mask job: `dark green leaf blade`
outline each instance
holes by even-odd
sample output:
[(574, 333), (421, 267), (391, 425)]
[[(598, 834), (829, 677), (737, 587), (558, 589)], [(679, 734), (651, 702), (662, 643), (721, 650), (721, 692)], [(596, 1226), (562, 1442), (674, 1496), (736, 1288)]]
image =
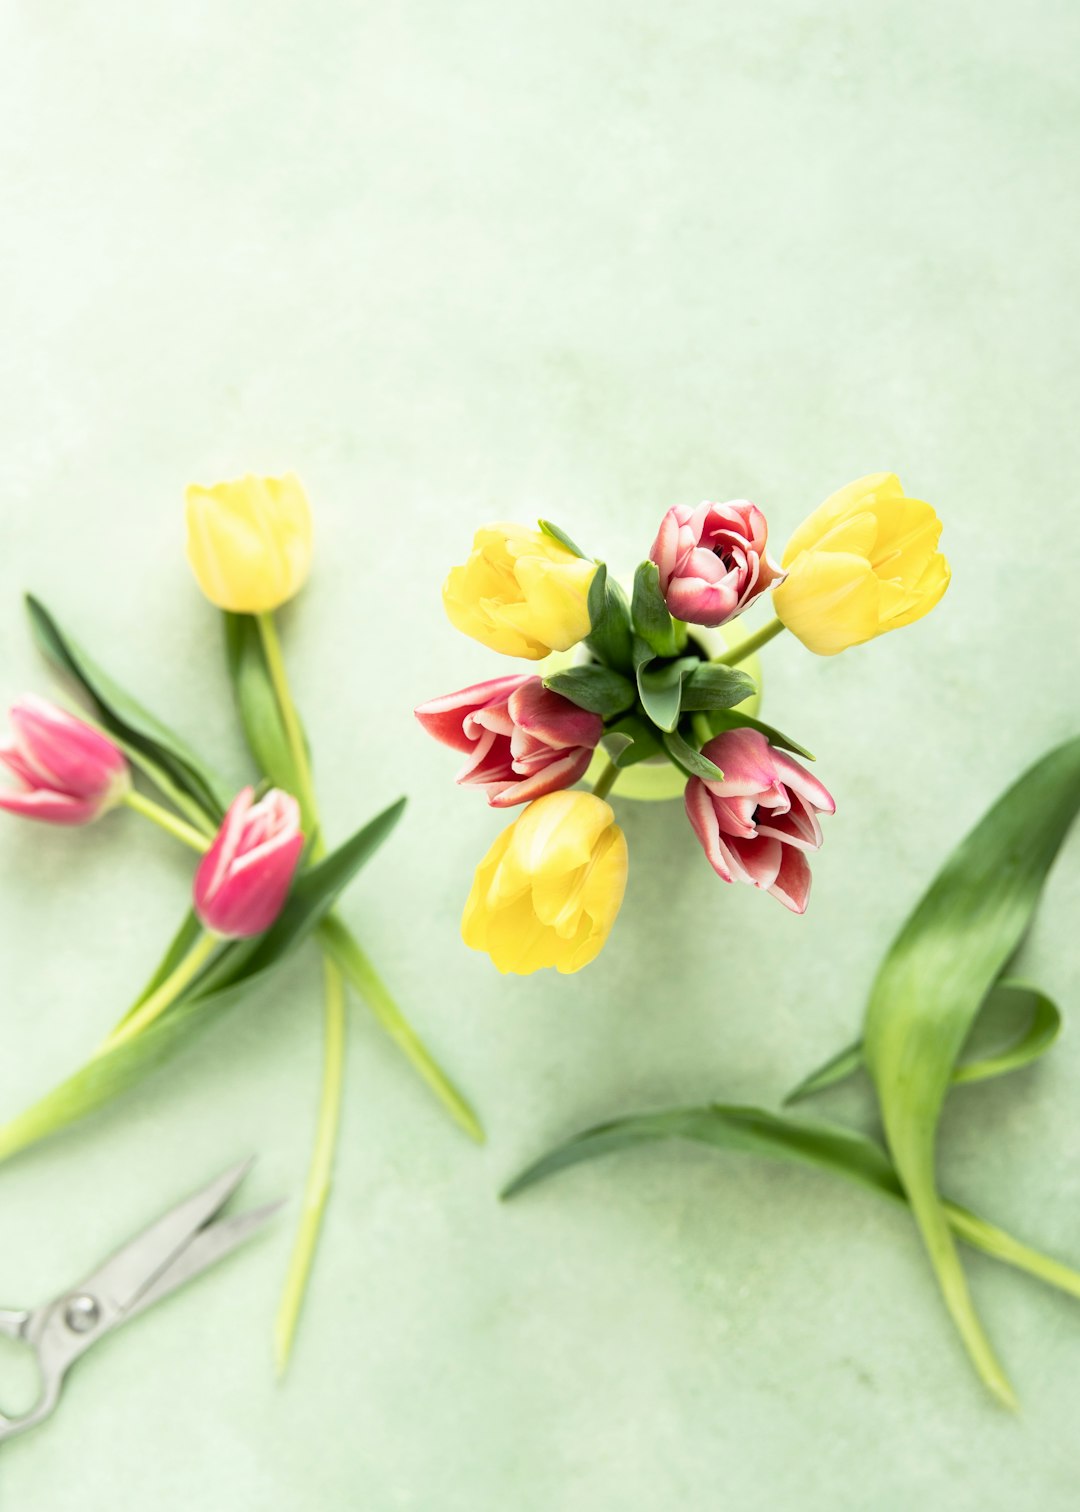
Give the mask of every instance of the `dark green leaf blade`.
[(632, 596), (631, 609), (634, 633), (647, 643), (655, 655), (663, 657), (675, 656), (679, 649), (675, 625), (660, 587), (658, 567), (650, 559), (640, 563), (635, 573)]
[(723, 772), (719, 767), (686, 741), (677, 731), (663, 734), (663, 744), (672, 760), (689, 776), (695, 776), (707, 781), (723, 781)]
[(121, 688), (60, 626), (43, 604), (32, 595), (26, 595), (26, 606), (33, 635), (43, 653), (56, 667), (71, 677), (88, 696), (103, 726), (164, 769), (173, 782), (215, 823), (221, 819), (229, 799), (219, 782), (188, 744)]
[(715, 663), (700, 663), (684, 680), (682, 695), (682, 710), (686, 712), (729, 709), (749, 698), (756, 692), (756, 683), (744, 670)]
[[(622, 769), (663, 754), (663, 750), (654, 728), (645, 720), (635, 714), (630, 714), (608, 728), (604, 738), (604, 744), (616, 766)], [(610, 736), (619, 741), (618, 749), (614, 749), (614, 743), (609, 741)], [(625, 744), (626, 739), (630, 741), (630, 746)]]
[(670, 733), (676, 729), (681, 711), (681, 694), (683, 678), (699, 663), (696, 657), (686, 657), (657, 665), (653, 663), (651, 649), (646, 642), (635, 639), (634, 653), (638, 694), (645, 713), (659, 730)]
[(561, 545), (580, 559), (589, 560), (588, 555), (578, 547), (574, 541), (563, 531), (551, 521), (542, 519), (537, 522), (541, 532)]
[(610, 578), (605, 564), (600, 562), (589, 586), (588, 605), (591, 629), (585, 643), (599, 660), (616, 671), (629, 672), (633, 667), (633, 654), (629, 605), (621, 586)]
[(620, 673), (598, 663), (567, 668), (544, 679), (545, 687), (561, 695), (580, 707), (608, 719), (630, 708), (635, 700), (635, 686)]

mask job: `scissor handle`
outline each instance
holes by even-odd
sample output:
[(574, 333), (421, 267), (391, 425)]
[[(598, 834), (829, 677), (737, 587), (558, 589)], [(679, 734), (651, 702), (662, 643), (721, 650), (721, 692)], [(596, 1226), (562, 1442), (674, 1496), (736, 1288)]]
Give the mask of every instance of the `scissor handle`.
[(23, 1343), (33, 1350), (37, 1358), (41, 1387), (39, 1398), (30, 1410), (21, 1416), (13, 1417), (0, 1411), (0, 1444), (36, 1426), (50, 1416), (58, 1402), (63, 1375), (45, 1370), (39, 1347), (28, 1335), (34, 1314), (26, 1311), (0, 1309), (0, 1334), (17, 1342)]

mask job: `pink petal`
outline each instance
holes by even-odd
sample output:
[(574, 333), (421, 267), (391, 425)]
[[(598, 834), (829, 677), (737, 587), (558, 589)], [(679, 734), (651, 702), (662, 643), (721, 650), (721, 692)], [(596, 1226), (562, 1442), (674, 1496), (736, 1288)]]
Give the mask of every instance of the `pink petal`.
[(800, 914), (805, 912), (808, 902), (812, 877), (809, 863), (804, 853), (789, 846), (784, 846), (782, 863), (774, 883), (768, 891), (793, 912)]
[(443, 743), (461, 751), (469, 751), (472, 739), (464, 733), (463, 726), (467, 716), (489, 705), (504, 702), (528, 677), (513, 675), (471, 686), (420, 705), (414, 711), (417, 718), (428, 733)]
[(592, 759), (592, 750), (576, 748), (558, 760), (550, 762), (541, 769), (505, 788), (500, 794), (488, 797), (490, 806), (497, 808), (504, 808), (531, 801), (545, 794), (571, 786), (583, 777)]
[(707, 860), (720, 878), (728, 883), (734, 880), (730, 864), (730, 853), (721, 841), (720, 832), (710, 793), (701, 779), (692, 776), (687, 784), (684, 795), (684, 802), (687, 816), (704, 850)]
[(0, 809), (28, 818), (58, 825), (71, 826), (83, 825), (91, 822), (97, 818), (100, 810), (100, 802), (93, 799), (78, 798), (44, 788), (38, 788), (27, 792), (0, 790)]

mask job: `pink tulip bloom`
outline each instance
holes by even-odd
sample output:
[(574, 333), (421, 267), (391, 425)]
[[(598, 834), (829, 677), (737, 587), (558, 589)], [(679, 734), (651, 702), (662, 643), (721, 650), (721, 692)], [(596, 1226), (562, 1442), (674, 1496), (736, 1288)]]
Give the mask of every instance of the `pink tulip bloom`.
[(718, 735), (705, 746), (703, 754), (724, 772), (723, 782), (691, 777), (685, 792), (686, 812), (713, 868), (725, 882), (742, 881), (769, 892), (791, 910), (801, 914), (806, 908), (812, 879), (806, 852), (819, 849), (823, 840), (817, 814), (835, 812), (835, 802), (824, 786), (789, 755), (771, 746), (761, 732), (748, 728), (738, 728)]
[(664, 517), (649, 556), (659, 569), (660, 586), (671, 614), (681, 621), (716, 628), (742, 612), (760, 595), (783, 580), (785, 574), (766, 554), (767, 524), (763, 513), (749, 501), (739, 500), (726, 503), (703, 503), (695, 509), (682, 505), (673, 506)]
[(23, 785), (18, 789), (0, 790), (0, 809), (50, 823), (75, 826), (91, 822), (123, 800), (131, 786), (129, 766), (118, 747), (84, 722), (35, 695), (26, 695), (9, 710), (14, 739), (0, 748), (0, 759)]
[(225, 938), (243, 938), (263, 933), (275, 922), (285, 903), (304, 846), (299, 806), (294, 797), (274, 788), (255, 804), (251, 787), (240, 791), (228, 810), (212, 846), (199, 864), (194, 883), (194, 907), (205, 929)]
[(492, 807), (503, 808), (521, 804), (576, 783), (584, 774), (604, 730), (601, 716), (582, 709), (566, 698), (544, 687), (541, 677), (515, 675), (478, 684), (419, 706), (414, 712), (425, 729), (438, 740), (466, 754), (467, 760), (455, 779), (460, 783), (482, 787)]

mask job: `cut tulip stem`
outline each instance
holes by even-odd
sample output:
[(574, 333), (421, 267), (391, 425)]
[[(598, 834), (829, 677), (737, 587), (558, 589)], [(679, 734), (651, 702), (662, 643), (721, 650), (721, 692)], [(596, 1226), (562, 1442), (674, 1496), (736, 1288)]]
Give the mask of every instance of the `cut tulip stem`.
[(297, 794), (313, 840), (318, 843), (319, 818), (311, 768), (306, 744), (295, 704), (292, 698), (276, 623), (271, 611), (255, 615), (269, 672), (300, 790)]
[(123, 800), (128, 807), (154, 823), (190, 848), (203, 855), (210, 847), (212, 840), (181, 818), (134, 789), (130, 789)]
[(609, 759), (593, 786), (592, 791), (594, 796), (603, 799), (609, 794), (620, 774), (620, 769), (613, 760)]
[(783, 631), (786, 627), (779, 618), (774, 618), (759, 630), (740, 642), (726, 653), (714, 659), (714, 664), (729, 666), (736, 666), (747, 659)]
[(474, 1110), (434, 1059), (400, 1009), (359, 943), (339, 919), (331, 916), (319, 926), (317, 933), (349, 982), (369, 1006), (383, 1028), (460, 1126), (479, 1143), (484, 1141), (484, 1131)]
[(338, 966), (327, 957), (324, 963), (325, 999), (324, 1074), (317, 1121), (317, 1133), (305, 1187), (302, 1213), (275, 1322), (274, 1341), (275, 1365), (279, 1379), (285, 1374), (289, 1362), (330, 1192), (343, 1095), (346, 1020), (344, 982)]
[(173, 971), (144, 1002), (109, 1035), (96, 1052), (94, 1059), (102, 1057), (134, 1038), (146, 1029), (170, 1007), (199, 974), (221, 942), (220, 937), (207, 932), (199, 937), (190, 950)]

